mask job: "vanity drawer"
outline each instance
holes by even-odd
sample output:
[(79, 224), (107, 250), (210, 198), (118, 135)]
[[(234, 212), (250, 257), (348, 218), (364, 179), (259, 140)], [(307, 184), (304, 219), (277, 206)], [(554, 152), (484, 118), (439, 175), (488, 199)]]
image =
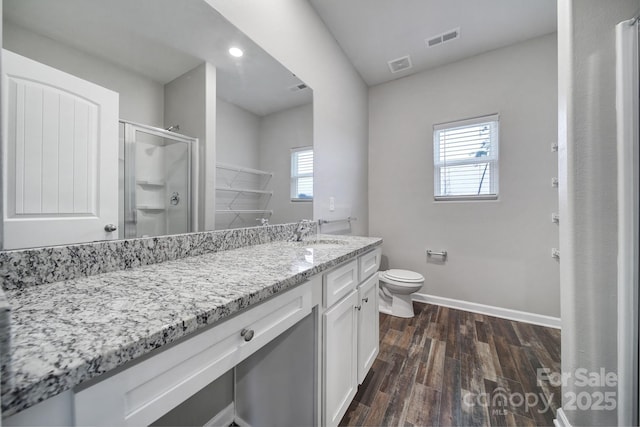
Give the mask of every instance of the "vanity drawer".
[(377, 272), (380, 266), (381, 258), (381, 248), (377, 248), (365, 254), (360, 256), (358, 259), (359, 277), (359, 281), (363, 282), (376, 272)]
[(357, 260), (353, 260), (329, 272), (324, 275), (324, 303), (326, 308), (330, 307), (356, 288), (358, 283), (358, 267)]
[(255, 352), (306, 316), (311, 313), (311, 282), (307, 282), (276, 296), (180, 343), (75, 394), (75, 425), (149, 425)]

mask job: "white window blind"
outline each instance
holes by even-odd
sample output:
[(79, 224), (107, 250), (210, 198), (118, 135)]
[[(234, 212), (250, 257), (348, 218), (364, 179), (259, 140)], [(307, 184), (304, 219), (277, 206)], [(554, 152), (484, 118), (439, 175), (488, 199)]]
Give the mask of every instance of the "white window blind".
[(291, 201), (305, 201), (313, 199), (313, 150), (308, 147), (305, 148), (293, 149), (291, 153)]
[(499, 116), (497, 114), (477, 118), (434, 125), (434, 195), (436, 200), (459, 199), (496, 199), (498, 195), (498, 151), (499, 129)]

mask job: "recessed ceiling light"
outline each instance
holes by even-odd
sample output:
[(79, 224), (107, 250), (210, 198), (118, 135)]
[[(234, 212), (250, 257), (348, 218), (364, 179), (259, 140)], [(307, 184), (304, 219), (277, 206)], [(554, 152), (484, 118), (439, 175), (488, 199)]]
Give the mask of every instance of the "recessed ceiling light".
[(228, 52), (229, 52), (229, 54), (235, 57), (242, 57), (243, 55), (243, 51), (239, 48), (235, 47), (231, 47)]

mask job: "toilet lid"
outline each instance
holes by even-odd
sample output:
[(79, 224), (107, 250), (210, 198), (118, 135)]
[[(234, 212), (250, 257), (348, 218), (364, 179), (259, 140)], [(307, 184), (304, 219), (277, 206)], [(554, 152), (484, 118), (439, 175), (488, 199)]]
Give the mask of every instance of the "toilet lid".
[(384, 273), (387, 278), (394, 280), (404, 282), (409, 282), (411, 283), (424, 281), (424, 277), (420, 274), (412, 271), (399, 269), (390, 269)]

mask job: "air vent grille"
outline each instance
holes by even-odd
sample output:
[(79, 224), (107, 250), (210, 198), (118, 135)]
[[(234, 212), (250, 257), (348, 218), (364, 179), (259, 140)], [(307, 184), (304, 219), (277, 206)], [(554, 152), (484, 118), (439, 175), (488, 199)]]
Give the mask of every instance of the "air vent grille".
[(412, 66), (410, 56), (406, 56), (389, 61), (388, 62), (389, 67), (392, 73), (396, 73), (405, 70), (410, 69)]
[(443, 43), (451, 40), (456, 39), (459, 37), (459, 33), (457, 30), (453, 30), (453, 31), (442, 35), (442, 37)]
[(446, 32), (425, 40), (428, 47), (434, 47), (441, 44), (454, 40), (460, 37), (460, 28), (456, 28)]
[(443, 37), (440, 36), (427, 40), (427, 43), (429, 47), (432, 47), (442, 43), (442, 38)]
[(293, 92), (295, 92), (306, 89), (308, 86), (304, 83), (300, 83), (290, 87), (289, 86), (289, 90)]

